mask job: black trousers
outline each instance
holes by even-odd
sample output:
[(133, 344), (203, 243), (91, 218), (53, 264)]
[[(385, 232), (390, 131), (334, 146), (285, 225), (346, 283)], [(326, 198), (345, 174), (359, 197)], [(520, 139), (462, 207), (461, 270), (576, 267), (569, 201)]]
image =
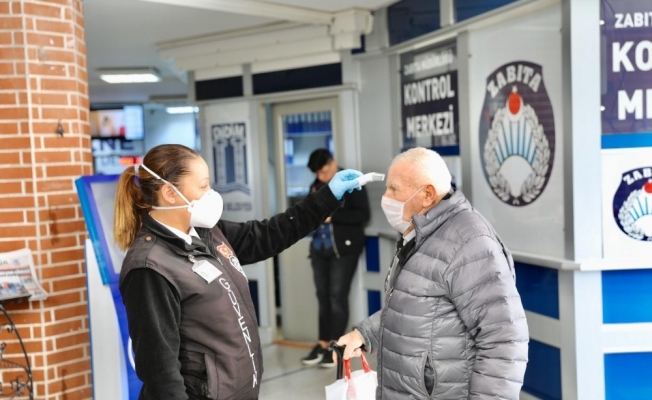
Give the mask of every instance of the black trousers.
[(349, 317), (349, 307), (348, 298), (353, 277), (357, 266), (359, 255), (342, 255), (338, 259), (333, 250), (319, 250), (311, 249), (311, 261), (319, 307), (319, 340), (326, 341), (336, 340), (344, 334)]

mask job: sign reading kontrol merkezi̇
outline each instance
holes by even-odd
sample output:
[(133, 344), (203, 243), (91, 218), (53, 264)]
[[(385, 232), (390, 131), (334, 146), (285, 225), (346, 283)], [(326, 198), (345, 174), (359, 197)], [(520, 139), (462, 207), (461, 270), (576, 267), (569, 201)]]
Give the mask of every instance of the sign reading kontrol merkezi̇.
[(601, 31), (603, 43), (602, 122), (602, 134), (652, 133), (652, 2), (648, 0), (602, 0), (602, 24)]
[(432, 148), (445, 155), (459, 155), (459, 137), (457, 87), (457, 61), (455, 44), (451, 44), (404, 54), (401, 57), (401, 69), (402, 129), (403, 147), (411, 147), (420, 146)]

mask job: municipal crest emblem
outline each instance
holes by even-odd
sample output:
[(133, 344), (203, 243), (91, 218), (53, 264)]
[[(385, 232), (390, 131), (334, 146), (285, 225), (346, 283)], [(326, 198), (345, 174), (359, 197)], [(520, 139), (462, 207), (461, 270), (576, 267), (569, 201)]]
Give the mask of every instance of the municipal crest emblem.
[(615, 220), (621, 231), (633, 239), (643, 241), (652, 241), (652, 167), (645, 167), (632, 170), (627, 172), (622, 175), (621, 183), (615, 194), (613, 202), (613, 211)]
[(514, 206), (524, 206), (532, 203), (542, 194), (549, 180), (554, 159), (555, 141), (554, 118), (551, 104), (543, 80), (542, 67), (536, 64), (527, 62), (515, 62), (501, 66), (487, 78), (487, 91), (480, 123), (480, 151), (485, 177), (493, 192), (504, 203)]

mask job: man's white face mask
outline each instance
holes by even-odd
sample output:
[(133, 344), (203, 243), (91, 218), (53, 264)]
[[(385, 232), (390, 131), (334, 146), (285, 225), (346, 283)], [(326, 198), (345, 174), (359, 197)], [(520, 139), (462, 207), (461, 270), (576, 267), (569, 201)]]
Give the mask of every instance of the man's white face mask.
[(187, 208), (190, 215), (190, 226), (204, 228), (212, 228), (216, 225), (220, 218), (223, 210), (223, 199), (219, 193), (212, 189), (207, 191), (197, 200), (189, 201), (174, 185), (160, 177), (143, 164), (139, 165), (147, 170), (151, 174), (158, 179), (166, 183), (170, 184), (173, 189), (186, 203), (186, 205), (178, 206), (168, 206), (164, 207), (156, 206), (152, 206), (153, 209), (159, 210)]
[(424, 186), (422, 186), (404, 202), (402, 202), (383, 196), (381, 200), (381, 207), (390, 225), (402, 234), (410, 227), (412, 221), (407, 221), (403, 220), (404, 208), (405, 204), (411, 200)]

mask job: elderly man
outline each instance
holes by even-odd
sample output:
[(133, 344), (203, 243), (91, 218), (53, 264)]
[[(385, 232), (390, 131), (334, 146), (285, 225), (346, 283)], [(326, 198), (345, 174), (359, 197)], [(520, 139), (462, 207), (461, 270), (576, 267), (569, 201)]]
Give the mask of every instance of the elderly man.
[(378, 380), (377, 399), (389, 400), (416, 399), (518, 400), (526, 367), (528, 350), (528, 330), (524, 311), (515, 284), (513, 261), (510, 253), (487, 220), (473, 208), (461, 192), (451, 190), (451, 176), (443, 160), (436, 152), (423, 148), (413, 148), (397, 156), (391, 164), (381, 205), (389, 223), (402, 234), (398, 248), (385, 283), (385, 301), (383, 309), (355, 326), (354, 330), (339, 339), (338, 345), (346, 345), (344, 359), (359, 355), (363, 351), (378, 354)]

